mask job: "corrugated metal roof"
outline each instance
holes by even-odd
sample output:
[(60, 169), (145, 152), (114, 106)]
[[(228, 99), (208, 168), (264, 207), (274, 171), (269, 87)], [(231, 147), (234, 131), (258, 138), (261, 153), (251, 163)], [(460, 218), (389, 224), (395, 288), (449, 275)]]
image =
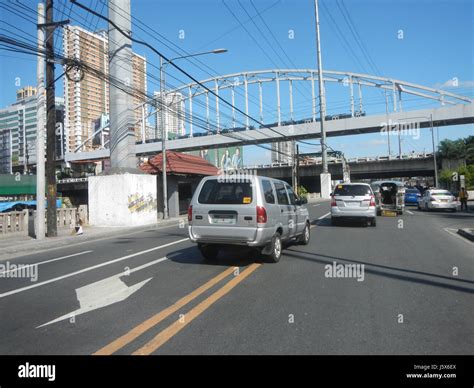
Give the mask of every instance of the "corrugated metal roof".
[[(166, 151), (167, 173), (201, 175), (216, 175), (218, 171), (217, 167), (216, 167), (200, 157), (173, 151)], [(141, 170), (147, 173), (154, 174), (161, 173), (162, 169), (162, 155), (161, 153), (151, 158), (140, 166)]]

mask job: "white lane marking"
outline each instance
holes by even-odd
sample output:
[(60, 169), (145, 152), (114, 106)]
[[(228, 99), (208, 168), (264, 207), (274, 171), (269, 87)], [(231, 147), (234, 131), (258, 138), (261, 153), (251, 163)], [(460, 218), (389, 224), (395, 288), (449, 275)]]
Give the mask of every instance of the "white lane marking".
[(324, 215), (318, 218), (318, 220), (324, 219), (325, 218), (332, 213), (329, 212)]
[(312, 205), (312, 207), (316, 207), (321, 205), (319, 204), (316, 204)]
[(412, 215), (414, 214), (414, 213), (408, 210), (405, 211), (409, 214)]
[(64, 275), (42, 282), (28, 286), (13, 290), (0, 294), (0, 298), (15, 294), (47, 284), (62, 280), (79, 274), (83, 273), (128, 259), (136, 256), (154, 251), (163, 248), (177, 244), (186, 241), (190, 239), (186, 238), (179, 240), (166, 244), (162, 245), (142, 251), (132, 254), (115, 259), (86, 268)]
[[(31, 266), (40, 265), (65, 259), (68, 258), (77, 256), (93, 252), (92, 250), (87, 250), (89, 251), (86, 251), (61, 257), (44, 261), (37, 263), (30, 264), (26, 265), (24, 265), (24, 268), (31, 267)], [(15, 268), (14, 270), (10, 270), (2, 272), (0, 272), (0, 276), (1, 275), (8, 273), (12, 271), (16, 271)], [(17, 265), (21, 265), (23, 264), (19, 264)]]
[(457, 233), (457, 229), (449, 228), (442, 228), (451, 235), (463, 241), (467, 244), (472, 247), (474, 244), (474, 242), (472, 242), (461, 236)]
[(143, 287), (152, 277), (129, 287), (119, 278), (128, 275), (142, 269), (167, 260), (167, 256), (132, 269), (128, 271), (122, 272), (101, 280), (76, 289), (76, 293), (80, 308), (76, 310), (36, 327), (39, 328), (95, 310), (116, 303), (123, 301)]

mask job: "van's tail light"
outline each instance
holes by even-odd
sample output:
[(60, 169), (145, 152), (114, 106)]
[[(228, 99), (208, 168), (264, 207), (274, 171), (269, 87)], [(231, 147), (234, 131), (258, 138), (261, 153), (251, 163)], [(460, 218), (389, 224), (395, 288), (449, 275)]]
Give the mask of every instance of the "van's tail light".
[(267, 221), (267, 215), (266, 210), (265, 208), (261, 206), (257, 206), (257, 223), (266, 223)]
[(192, 222), (192, 206), (191, 204), (188, 208), (188, 221), (189, 223)]
[(333, 195), (331, 202), (331, 207), (337, 207), (337, 205), (335, 197)]
[(372, 195), (371, 194), (370, 200), (369, 207), (375, 207), (376, 205), (375, 201), (375, 197)]

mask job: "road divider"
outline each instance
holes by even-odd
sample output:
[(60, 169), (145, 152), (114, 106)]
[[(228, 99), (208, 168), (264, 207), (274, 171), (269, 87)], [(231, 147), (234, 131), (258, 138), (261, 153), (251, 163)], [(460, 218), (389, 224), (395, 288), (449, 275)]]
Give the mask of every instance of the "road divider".
[(184, 315), (184, 320), (179, 319), (162, 331), (151, 340), (135, 352), (132, 355), (149, 355), (158, 349), (183, 329), (183, 328), (200, 315), (216, 302), (228, 293), (257, 269), (262, 265), (260, 264), (254, 263), (215, 292)]
[(127, 333), (94, 353), (94, 355), (111, 355), (125, 346), (158, 324), (169, 316), (185, 306), (212, 287), (227, 277), (235, 271), (235, 267), (230, 267), (208, 281), (198, 288), (177, 301), (177, 302), (158, 313), (135, 327)]

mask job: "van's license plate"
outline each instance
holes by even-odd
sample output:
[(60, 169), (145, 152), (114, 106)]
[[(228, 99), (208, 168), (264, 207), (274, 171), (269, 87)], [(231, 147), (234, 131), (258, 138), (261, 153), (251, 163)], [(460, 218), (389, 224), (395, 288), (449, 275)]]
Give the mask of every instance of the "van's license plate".
[(212, 223), (215, 224), (235, 224), (235, 218), (231, 218), (217, 217), (214, 216), (212, 219)]
[(397, 212), (396, 211), (384, 210), (382, 212), (382, 216), (396, 217), (397, 216)]

